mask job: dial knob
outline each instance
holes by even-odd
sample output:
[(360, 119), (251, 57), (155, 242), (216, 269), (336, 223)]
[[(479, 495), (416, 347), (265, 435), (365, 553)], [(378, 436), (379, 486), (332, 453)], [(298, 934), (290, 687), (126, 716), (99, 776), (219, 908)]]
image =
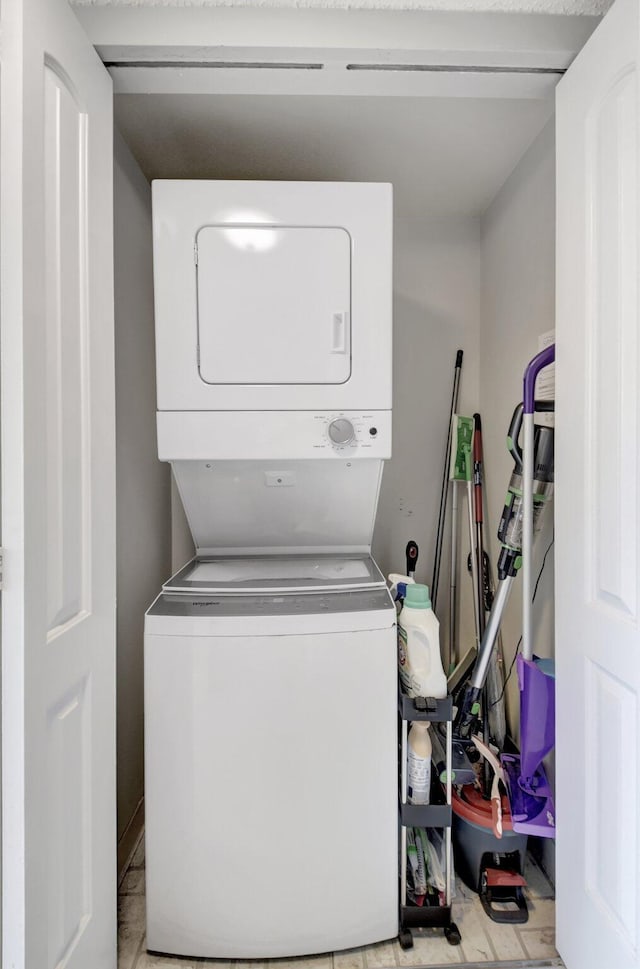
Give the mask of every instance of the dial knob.
[(354, 439), (355, 433), (354, 428), (351, 422), (343, 417), (330, 422), (328, 429), (328, 435), (333, 444), (341, 446), (350, 444)]

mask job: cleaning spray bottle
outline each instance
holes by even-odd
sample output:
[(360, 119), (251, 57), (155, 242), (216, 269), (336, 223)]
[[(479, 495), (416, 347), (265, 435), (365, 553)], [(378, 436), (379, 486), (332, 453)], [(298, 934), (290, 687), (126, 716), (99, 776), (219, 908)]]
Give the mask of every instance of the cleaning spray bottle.
[(447, 682), (440, 655), (439, 630), (439, 623), (431, 607), (428, 586), (416, 583), (407, 585), (403, 607), (398, 618), (398, 658), (401, 683), (406, 694), (411, 697), (420, 696), (424, 697), (443, 698), (447, 695)]
[(410, 804), (428, 804), (430, 799), (431, 766), (432, 746), (429, 730), (430, 726), (430, 721), (413, 721), (408, 736), (408, 750), (407, 799)]
[(406, 586), (410, 584), (415, 584), (415, 580), (411, 576), (395, 573), (391, 573), (388, 577), (388, 581), (390, 588), (390, 593), (394, 602), (402, 601), (404, 599), (406, 592)]

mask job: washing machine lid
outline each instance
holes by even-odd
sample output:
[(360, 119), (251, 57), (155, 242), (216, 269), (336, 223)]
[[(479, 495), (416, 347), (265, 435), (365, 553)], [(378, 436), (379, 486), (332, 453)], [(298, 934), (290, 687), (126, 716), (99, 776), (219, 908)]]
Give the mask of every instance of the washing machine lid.
[(274, 593), (316, 592), (320, 593), (385, 588), (385, 579), (369, 554), (297, 554), (293, 555), (236, 556), (207, 556), (193, 559), (163, 586), (163, 591), (195, 594), (220, 593), (250, 595)]
[[(327, 437), (324, 421), (319, 421), (313, 436), (305, 434), (304, 448), (312, 452), (315, 446), (317, 457), (288, 460), (277, 456), (270, 460), (244, 457), (236, 461), (232, 451), (223, 451), (223, 442), (214, 435), (204, 439), (214, 453), (209, 460), (172, 460), (173, 471), (198, 556), (233, 556), (319, 553), (323, 555), (354, 550), (359, 554), (368, 552), (371, 546), (383, 465), (382, 460), (369, 457), (371, 452), (362, 443), (334, 452), (325, 445)], [(241, 434), (243, 455), (260, 451), (259, 431), (254, 428), (250, 436)], [(264, 415), (265, 437), (273, 441), (271, 415)], [(189, 444), (199, 448), (198, 435), (194, 434)]]

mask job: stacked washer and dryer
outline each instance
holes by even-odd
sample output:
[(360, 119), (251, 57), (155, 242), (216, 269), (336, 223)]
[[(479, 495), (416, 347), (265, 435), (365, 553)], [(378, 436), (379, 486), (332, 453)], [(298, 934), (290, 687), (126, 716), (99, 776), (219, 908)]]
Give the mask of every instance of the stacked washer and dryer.
[(145, 734), (147, 893), (147, 947), (153, 951), (202, 957), (257, 958), (300, 955), (353, 947), (392, 937), (398, 932), (397, 710), (395, 609), (370, 550), (384, 460), (391, 455), (392, 187), (379, 184), (195, 181), (155, 181), (153, 211), (159, 458), (171, 464), (195, 544), (197, 556), (162, 587), (145, 620)]

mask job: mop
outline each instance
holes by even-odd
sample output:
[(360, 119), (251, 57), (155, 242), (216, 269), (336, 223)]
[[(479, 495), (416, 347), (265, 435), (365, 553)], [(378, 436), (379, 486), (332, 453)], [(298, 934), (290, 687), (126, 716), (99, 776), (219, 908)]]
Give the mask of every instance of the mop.
[[(472, 419), (453, 413), (449, 437), (451, 443), (448, 475), (452, 491), (450, 599), (450, 631), (447, 670), (456, 662), (458, 652), (457, 637), (457, 558), (458, 488), (461, 482), (466, 482), (469, 525), (469, 536), (473, 563), (474, 557), (472, 450), (474, 423)], [(479, 638), (479, 625), (476, 587), (474, 582), (474, 614), (476, 621), (476, 641), (459, 660), (448, 676), (448, 689), (451, 693), (467, 674), (475, 660)], [(463, 745), (454, 743), (452, 749), (452, 782), (459, 784), (472, 783), (475, 778), (475, 771)], [(433, 759), (441, 782), (446, 783), (446, 761), (443, 743), (438, 731), (434, 729), (432, 733)]]
[[(534, 535), (540, 528), (542, 515), (553, 490), (553, 429), (534, 425), (534, 411), (553, 410), (553, 402), (536, 402), (534, 396), (536, 375), (554, 360), (556, 349), (552, 346), (539, 353), (525, 370), (524, 403), (517, 406), (513, 414), (507, 441), (515, 464), (498, 532), (502, 545), (498, 565), (499, 584), (483, 637), (471, 680), (457, 714), (454, 730), (455, 739), (468, 742), (479, 726), (480, 702), (496, 639), (514, 580), (522, 564), (525, 579), (523, 594), (523, 654), (518, 659), (521, 702), (521, 752), (519, 756), (501, 755), (509, 792), (514, 831), (554, 837), (555, 813), (548, 784), (541, 760), (553, 747), (555, 713), (553, 679), (543, 664), (533, 658), (531, 644), (531, 559)], [(521, 426), (524, 439), (524, 454), (518, 444)]]
[(522, 651), (517, 660), (517, 670), (520, 692), (520, 755), (503, 754), (501, 760), (506, 776), (514, 831), (545, 837), (555, 837), (555, 809), (551, 792), (542, 760), (555, 746), (555, 683), (552, 663), (534, 658), (532, 640), (532, 576), (534, 532), (535, 429), (534, 424), (536, 378), (539, 372), (555, 361), (555, 346), (552, 345), (538, 354), (526, 369), (524, 379), (523, 424), (523, 482), (522, 561), (523, 583), (523, 624)]

